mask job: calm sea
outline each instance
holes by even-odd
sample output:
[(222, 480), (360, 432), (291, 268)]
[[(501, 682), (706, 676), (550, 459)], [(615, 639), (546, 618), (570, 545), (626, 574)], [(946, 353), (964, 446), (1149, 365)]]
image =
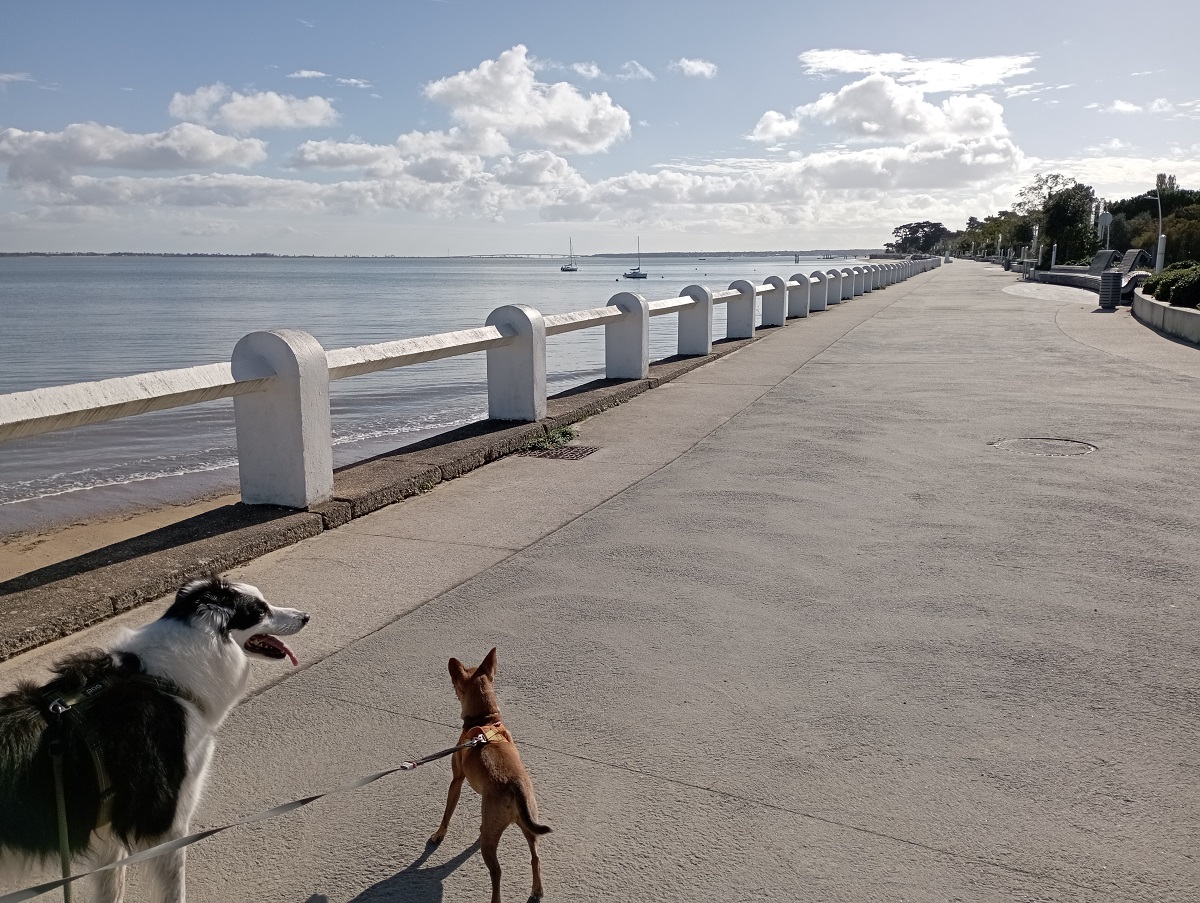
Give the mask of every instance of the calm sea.
[[(579, 273), (560, 273), (560, 260), (530, 259), (22, 257), (0, 259), (0, 393), (225, 361), (237, 340), (250, 331), (287, 327), (311, 332), (326, 349), (379, 342), (482, 325), (490, 310), (507, 303), (526, 303), (547, 314), (601, 306), (617, 291), (634, 290), (651, 300), (676, 296), (686, 284), (701, 283), (720, 291), (737, 278), (781, 276), (844, 265), (844, 261), (789, 258), (645, 258), (649, 279), (635, 283), (619, 277), (635, 260), (581, 258)], [(232, 401), (224, 400), (0, 444), (0, 535), (127, 509), (182, 501), (237, 489), (237, 474)], [(333, 382), (330, 386), (336, 467), (374, 455), (486, 416), (485, 354), (477, 354)], [(551, 394), (603, 376), (603, 329), (591, 329), (550, 338), (548, 345), (548, 383)], [(675, 315), (651, 320), (652, 360), (675, 353)], [(718, 306), (714, 336), (724, 335), (724, 306)]]

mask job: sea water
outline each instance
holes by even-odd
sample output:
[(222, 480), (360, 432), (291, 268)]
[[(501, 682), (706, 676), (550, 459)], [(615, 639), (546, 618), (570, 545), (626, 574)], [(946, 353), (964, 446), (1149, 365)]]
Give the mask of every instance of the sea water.
[[(643, 258), (646, 280), (622, 280), (633, 259), (580, 258), (578, 273), (561, 273), (559, 259), (515, 258), (55, 257), (0, 257), (0, 394), (152, 371), (228, 361), (235, 342), (249, 331), (289, 328), (310, 332), (327, 350), (481, 326), (493, 308), (522, 302), (548, 315), (601, 306), (617, 291), (635, 291), (652, 300), (677, 296), (684, 286), (699, 282), (719, 292), (737, 278), (755, 280), (846, 265), (846, 260), (783, 257)], [(238, 477), (232, 400), (224, 400), (0, 443), (0, 535), (96, 515), (236, 491)], [(361, 460), (487, 416), (485, 354), (479, 353), (336, 381), (330, 387), (335, 467)], [(603, 328), (549, 337), (546, 381), (552, 394), (604, 376)], [(676, 315), (651, 319), (651, 360), (675, 354)], [(714, 337), (724, 336), (724, 305), (714, 311)]]

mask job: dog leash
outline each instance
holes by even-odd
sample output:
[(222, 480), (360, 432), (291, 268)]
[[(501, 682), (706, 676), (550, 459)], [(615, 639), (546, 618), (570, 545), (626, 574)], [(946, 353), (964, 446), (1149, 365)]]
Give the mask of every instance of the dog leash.
[[(497, 735), (499, 731), (485, 731), (474, 736), (465, 742), (426, 756), (416, 760), (403, 762), (397, 770), (410, 771), (419, 766), (452, 754), (458, 751), (474, 748), (484, 745)], [(3, 898), (0, 898), (0, 903), (4, 903)]]
[[(483, 746), (498, 734), (499, 730), (484, 731), (465, 742), (415, 760), (405, 761), (398, 766), (364, 776), (324, 792), (288, 802), (252, 816), (215, 828), (209, 829), (157, 845), (107, 865), (75, 875), (70, 874), (69, 854), (64, 845), (62, 855), (67, 857), (63, 867), (63, 878), (0, 895), (0, 903), (22, 903), (59, 888), (63, 888), (65, 900), (70, 900), (69, 891), (71, 883), (95, 874), (140, 863), (191, 845), (199, 841), (231, 829), (269, 820), (299, 809), (325, 797), (340, 794), (364, 787), (396, 773), (410, 771), (422, 765), (462, 750)], [(60, 826), (65, 822), (65, 810), (60, 810)], [(65, 837), (65, 828), (60, 836)]]

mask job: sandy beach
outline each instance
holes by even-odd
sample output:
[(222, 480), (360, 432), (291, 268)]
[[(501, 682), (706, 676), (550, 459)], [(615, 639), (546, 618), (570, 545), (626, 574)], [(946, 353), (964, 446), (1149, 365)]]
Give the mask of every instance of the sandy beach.
[(119, 513), (82, 518), (68, 524), (32, 529), (0, 537), (0, 583), (35, 570), (142, 534), (222, 506), (236, 503), (241, 498), (237, 493), (219, 495), (185, 503), (157, 505), (153, 507), (123, 511)]

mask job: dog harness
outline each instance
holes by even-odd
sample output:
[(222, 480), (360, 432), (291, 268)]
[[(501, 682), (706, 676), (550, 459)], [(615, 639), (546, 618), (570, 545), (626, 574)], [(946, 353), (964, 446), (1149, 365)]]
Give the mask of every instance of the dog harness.
[[(99, 738), (88, 724), (85, 716), (88, 709), (120, 680), (146, 684), (174, 697), (188, 701), (204, 713), (204, 706), (194, 694), (171, 681), (142, 673), (114, 678), (104, 678), (71, 692), (50, 692), (43, 695), (47, 707), (43, 715), (49, 727), (48, 751), (51, 758), (55, 789), (59, 842), (60, 863), (64, 879), (70, 877), (70, 854), (63, 767), (64, 749), (64, 721), (69, 721), (85, 743), (92, 762), (97, 788), (99, 806), (95, 826), (100, 827), (111, 823), (114, 789), (105, 761)], [(71, 886), (63, 885), (64, 903), (71, 902)]]

